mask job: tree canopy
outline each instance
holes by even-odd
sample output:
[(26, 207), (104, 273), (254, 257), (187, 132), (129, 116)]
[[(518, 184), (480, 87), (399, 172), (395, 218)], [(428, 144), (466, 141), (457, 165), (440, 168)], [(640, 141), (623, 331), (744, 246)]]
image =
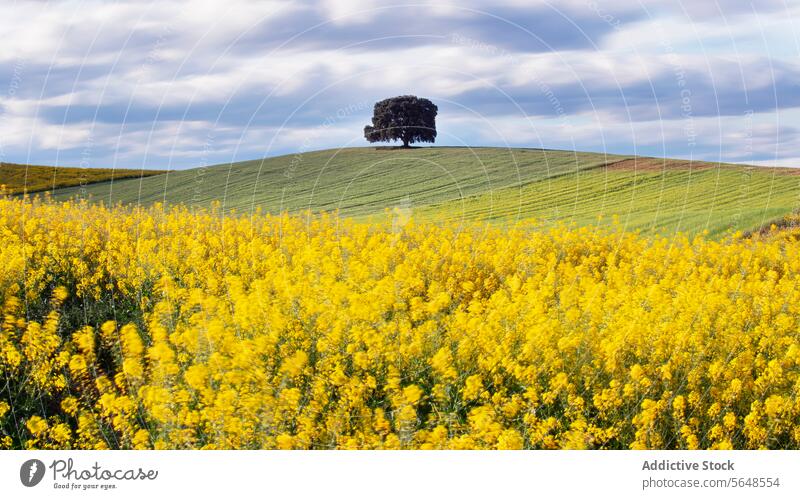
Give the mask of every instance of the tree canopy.
[(374, 107), (372, 123), (364, 128), (364, 136), (370, 143), (386, 141), (402, 141), (404, 148), (415, 142), (434, 142), (437, 134), (435, 120), (438, 110), (437, 106), (427, 99), (409, 95), (404, 95), (390, 98), (377, 102)]

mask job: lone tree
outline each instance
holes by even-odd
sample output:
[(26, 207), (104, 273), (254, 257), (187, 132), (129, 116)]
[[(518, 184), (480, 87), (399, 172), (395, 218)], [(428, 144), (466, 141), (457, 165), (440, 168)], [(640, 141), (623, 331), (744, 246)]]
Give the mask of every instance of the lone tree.
[(405, 95), (386, 99), (375, 103), (372, 124), (364, 128), (365, 138), (371, 143), (385, 141), (394, 141), (401, 140), (404, 147), (409, 147), (409, 144), (416, 142), (434, 142), (437, 135), (435, 121), (438, 109), (430, 100), (410, 95)]

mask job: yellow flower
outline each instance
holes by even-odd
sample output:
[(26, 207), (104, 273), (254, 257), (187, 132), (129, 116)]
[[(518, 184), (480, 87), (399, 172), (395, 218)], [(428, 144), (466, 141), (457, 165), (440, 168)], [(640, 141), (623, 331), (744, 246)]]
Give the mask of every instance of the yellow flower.
[(501, 450), (518, 450), (523, 448), (524, 441), (521, 435), (515, 429), (510, 429), (502, 432), (498, 438), (497, 448)]
[(40, 436), (47, 430), (48, 426), (47, 422), (42, 418), (38, 416), (31, 416), (26, 423), (27, 429), (35, 436)]
[(67, 414), (71, 416), (76, 416), (78, 409), (78, 400), (74, 397), (66, 397), (61, 403), (61, 407), (63, 411)]
[(150, 435), (148, 431), (144, 429), (139, 429), (135, 434), (132, 442), (135, 449), (148, 449), (150, 445)]
[(283, 363), (282, 370), (288, 375), (292, 377), (297, 376), (302, 373), (308, 362), (308, 355), (303, 351), (301, 350), (296, 352)]
[(276, 437), (277, 447), (282, 450), (291, 450), (293, 447), (293, 442), (294, 440), (292, 436), (287, 434), (281, 434)]
[(196, 364), (189, 367), (184, 374), (184, 378), (190, 387), (196, 390), (200, 390), (205, 387), (210, 374), (207, 366), (200, 364)]
[(421, 398), (423, 394), (422, 390), (419, 386), (415, 385), (410, 385), (403, 388), (403, 393), (406, 403), (407, 403), (413, 406), (417, 405)]
[(80, 202), (0, 198), (0, 374), (16, 389), (13, 419), (10, 401), (0, 401), (2, 423), (23, 441), (0, 437), (0, 447), (101, 449), (110, 448), (367, 448), (371, 449), (730, 448), (793, 447), (800, 445), (800, 339), (800, 259), (800, 231), (720, 238), (644, 235), (611, 228), (565, 226), (551, 229), (529, 220), (516, 225), (408, 222), (400, 235), (390, 220), (354, 221), (331, 214), (227, 214), (218, 206), (193, 211), (184, 206), (112, 207)]
[(483, 389), (483, 385), (482, 380), (480, 375), (470, 375), (466, 380), (465, 387), (463, 390), (463, 396), (466, 401), (470, 401), (475, 399), (479, 397)]

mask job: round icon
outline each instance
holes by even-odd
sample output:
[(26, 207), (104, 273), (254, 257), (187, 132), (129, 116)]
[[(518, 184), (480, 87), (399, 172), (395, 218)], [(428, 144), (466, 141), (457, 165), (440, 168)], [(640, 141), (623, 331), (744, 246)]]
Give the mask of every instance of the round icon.
[(37, 459), (30, 459), (23, 463), (20, 469), (20, 479), (23, 485), (27, 487), (33, 487), (40, 483), (44, 476), (45, 470), (45, 466), (43, 462)]

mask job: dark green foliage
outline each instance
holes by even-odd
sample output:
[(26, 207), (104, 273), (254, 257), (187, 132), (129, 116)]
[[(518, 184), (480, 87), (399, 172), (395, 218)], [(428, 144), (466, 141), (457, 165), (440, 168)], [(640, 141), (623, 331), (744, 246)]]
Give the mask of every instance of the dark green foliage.
[(364, 128), (365, 138), (370, 142), (394, 141), (401, 140), (404, 147), (409, 147), (409, 144), (417, 142), (434, 142), (437, 134), (435, 120), (438, 110), (437, 106), (427, 99), (409, 95), (404, 95), (383, 100), (375, 103), (372, 124)]

